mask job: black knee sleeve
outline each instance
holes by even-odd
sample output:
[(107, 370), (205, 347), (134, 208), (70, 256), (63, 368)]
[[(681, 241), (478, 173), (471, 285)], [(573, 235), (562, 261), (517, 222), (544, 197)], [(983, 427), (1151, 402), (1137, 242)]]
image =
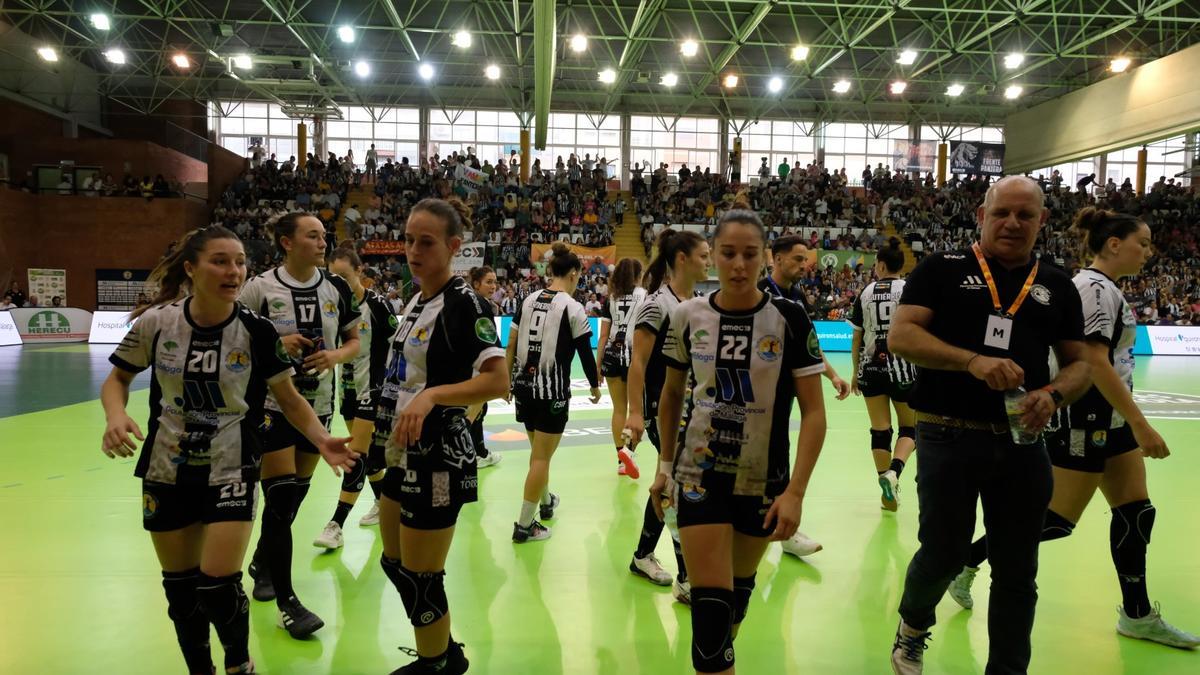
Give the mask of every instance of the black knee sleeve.
[(343, 472), (342, 481), (342, 491), (350, 493), (360, 493), (364, 488), (368, 469), (367, 462), (360, 459), (353, 468)]
[(168, 605), (168, 615), (174, 624), (177, 638), (189, 672), (211, 672), (213, 667), (210, 654), (209, 633), (209, 621), (201, 609), (197, 586), (200, 576), (200, 569), (196, 568), (182, 572), (163, 572), (163, 586)]
[(373, 444), (368, 453), (366, 462), (368, 475), (372, 476), (378, 473), (386, 470), (386, 463), (385, 452), (382, 447), (377, 447)]
[(720, 588), (700, 587), (693, 587), (691, 594), (691, 612), (693, 633), (692, 642), (692, 660), (694, 669), (699, 672), (721, 672), (734, 666), (734, 653), (732, 637), (735, 597), (734, 591)]
[(900, 438), (907, 438), (915, 440), (916, 436), (916, 430), (915, 426), (900, 426), (898, 436)]
[(1044, 521), (1043, 532), (1040, 540), (1044, 542), (1066, 537), (1071, 534), (1076, 525), (1061, 515), (1051, 510), (1047, 510)]
[(756, 582), (756, 575), (752, 575), (748, 577), (734, 577), (733, 581), (734, 603), (733, 625), (741, 624), (747, 614), (748, 605)]
[(444, 587), (445, 571), (433, 572), (415, 572), (402, 566), (399, 561), (381, 555), (381, 566), (400, 594), (411, 623), (414, 627), (419, 628), (433, 624), (448, 613), (448, 602)]
[(293, 513), (293, 520), (301, 505), (309, 492), (311, 481), (311, 476), (295, 478), (297, 489), (296, 488), (295, 507)]
[(287, 474), (262, 480), (265, 505), (263, 527), (266, 528), (271, 520), (290, 526), (295, 517), (297, 506), (297, 482), (295, 474)]
[(241, 583), (242, 573), (238, 572), (232, 575), (220, 577), (202, 575), (198, 587), (200, 602), (207, 620), (214, 625), (225, 651), (225, 664), (227, 668), (242, 665), (250, 660), (248, 649), (249, 623), (249, 604)]
[(1156, 509), (1148, 499), (1132, 502), (1113, 508), (1110, 532), (1112, 545), (1116, 550), (1130, 543), (1139, 546), (1149, 545), (1156, 514)]
[(887, 430), (878, 430), (870, 429), (871, 443), (871, 450), (879, 450), (890, 451), (892, 442), (893, 430), (890, 426)]

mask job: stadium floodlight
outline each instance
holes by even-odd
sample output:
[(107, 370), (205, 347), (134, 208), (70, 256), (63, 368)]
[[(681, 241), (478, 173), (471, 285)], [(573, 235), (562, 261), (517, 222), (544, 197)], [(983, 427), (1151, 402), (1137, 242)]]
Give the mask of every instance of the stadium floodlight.
[(95, 13), (90, 16), (90, 20), (94, 28), (106, 31), (111, 28), (111, 23), (110, 19), (106, 14), (100, 13)]
[(663, 86), (670, 87), (674, 87), (678, 82), (678, 76), (673, 72), (668, 72), (663, 75), (660, 82)]
[(1013, 70), (1021, 66), (1024, 61), (1024, 55), (1020, 53), (1010, 53), (1004, 57), (1004, 65), (1006, 69)]
[(110, 48), (104, 52), (105, 59), (116, 65), (122, 65), (126, 63), (126, 55), (122, 50), (115, 48)]
[(371, 70), (370, 64), (366, 61), (360, 60), (354, 63), (354, 71), (357, 76), (361, 78), (369, 77)]
[(796, 45), (791, 50), (791, 56), (792, 60), (800, 61), (806, 59), (809, 53), (809, 47), (802, 45)]
[(897, 59), (897, 63), (904, 65), (910, 65), (914, 63), (917, 57), (917, 52), (910, 49), (901, 51)]
[(732, 73), (725, 76), (723, 83), (726, 88), (733, 88), (737, 86), (739, 81), (739, 77), (735, 74)]
[(44, 60), (48, 62), (58, 62), (58, 55), (55, 49), (51, 47), (42, 47), (37, 49), (37, 54)]
[(472, 43), (472, 36), (470, 32), (466, 30), (460, 30), (453, 34), (452, 44), (460, 48), (466, 49), (470, 47)]
[(1005, 91), (1005, 98), (1010, 100), (1014, 100), (1020, 97), (1023, 91), (1023, 87), (1016, 85), (1012, 85), (1007, 87)]
[(783, 80), (778, 77), (772, 77), (768, 83), (768, 90), (772, 93), (777, 93), (781, 91), (783, 87)]
[(948, 86), (946, 90), (946, 95), (952, 97), (956, 97), (962, 94), (966, 90), (963, 84), (955, 83)]
[(580, 53), (586, 51), (588, 44), (588, 38), (582, 34), (577, 34), (570, 38), (569, 46), (573, 52)]
[(903, 94), (907, 87), (907, 83), (903, 81), (895, 81), (890, 84), (890, 92), (894, 95), (898, 95)]
[(338, 38), (344, 43), (352, 43), (355, 39), (355, 31), (351, 26), (343, 25), (338, 28), (337, 31)]
[(688, 57), (694, 57), (698, 52), (698, 44), (695, 40), (689, 39), (681, 43), (680, 50), (683, 56)]
[(1115, 73), (1120, 73), (1126, 71), (1131, 64), (1131, 60), (1126, 57), (1119, 57), (1113, 59), (1110, 64), (1110, 70)]
[(431, 64), (425, 63), (421, 63), (418, 67), (418, 74), (422, 79), (427, 81), (432, 79), (434, 75), (434, 70)]
[(247, 54), (239, 54), (232, 57), (233, 65), (237, 68), (247, 70), (252, 67), (252, 58)]
[(614, 83), (616, 79), (616, 73), (612, 68), (607, 68), (598, 72), (598, 78), (601, 83), (608, 84)]
[(172, 56), (172, 61), (177, 68), (184, 69), (189, 69), (191, 64), (189, 57), (185, 54), (179, 53)]
[(847, 80), (838, 80), (833, 86), (833, 91), (837, 93), (842, 94), (847, 93), (851, 87), (851, 83)]
[(493, 64), (489, 64), (485, 69), (485, 76), (490, 80), (498, 80), (501, 76), (501, 70), (497, 65)]

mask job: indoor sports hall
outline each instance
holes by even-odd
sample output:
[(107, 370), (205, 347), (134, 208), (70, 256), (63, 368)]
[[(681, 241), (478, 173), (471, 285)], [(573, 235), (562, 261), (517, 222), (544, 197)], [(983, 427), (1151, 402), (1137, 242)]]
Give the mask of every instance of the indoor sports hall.
[[(473, 333), (508, 349), (526, 300), (552, 285), (553, 242), (564, 241), (580, 264), (571, 296), (586, 314), (595, 362), (615, 325), (608, 308), (617, 263), (630, 258), (649, 268), (665, 230), (697, 233), (713, 250), (696, 293), (725, 292), (717, 235), (725, 214), (744, 198), (760, 219), (764, 245), (795, 235), (806, 261), (794, 281), (829, 369), (820, 380), (827, 431), (804, 496), (799, 528), (815, 549), (799, 557), (773, 541), (765, 550), (736, 640), (736, 670), (746, 674), (890, 674), (907, 568), (918, 550), (920, 439), (888, 509), (856, 366), (854, 307), (893, 246), (903, 252), (902, 279), (932, 256), (970, 257), (987, 196), (1004, 176), (1027, 176), (1041, 190), (1047, 220), (1037, 228), (1033, 257), (1072, 276), (1089, 265), (1071, 223), (1086, 208), (1108, 209), (1147, 226), (1146, 261), (1139, 273), (1112, 281), (1125, 302), (1128, 356), (1110, 344), (1109, 363), (1132, 371), (1132, 401), (1171, 453), (1144, 461), (1154, 529), (1142, 580), (1157, 616), (1185, 635), (1199, 632), (1200, 361), (1200, 0), (825, 0), (414, 1), (110, 0), (104, 3), (0, 1), (0, 540), (0, 674), (187, 673), (159, 559), (144, 527), (161, 506), (135, 476), (142, 441), (129, 456), (108, 457), (102, 389), (144, 318), (129, 314), (159, 300), (157, 266), (199, 228), (228, 227), (244, 251), (245, 281), (287, 266), (277, 225), (291, 214), (310, 214), (322, 229), (320, 274), (347, 250), (393, 323), (371, 329), (389, 337), (423, 291), (406, 225), (424, 198), (454, 199), (470, 212), (449, 265), (455, 278), (487, 266), (496, 284), (476, 292), (489, 311)], [(516, 542), (532, 441), (512, 399), (492, 398), (481, 420), (488, 462), (477, 446), (477, 500), (462, 505), (444, 567), (447, 610), (472, 672), (505, 675), (693, 673), (693, 608), (679, 599), (678, 581), (658, 585), (630, 571), (659, 457), (648, 439), (631, 448), (637, 479), (615, 457), (611, 378), (593, 394), (581, 354), (570, 361), (568, 419), (550, 469), (551, 538)], [(253, 599), (249, 567), (265, 514), (261, 487), (253, 487), (254, 522), (241, 569), (249, 615), (249, 670), (276, 675), (389, 673), (413, 660), (424, 663), (405, 601), (379, 561), (386, 556), (370, 488), (339, 518), (334, 545), (323, 544), (344, 482), (320, 461), (291, 523), (291, 584), (324, 626), (301, 640), (280, 627), (275, 603)], [(1118, 634), (1125, 585), (1114, 569), (1115, 515), (1099, 489), (1069, 537), (1039, 546), (1030, 674), (1165, 675), (1200, 673), (1200, 649)], [(975, 579), (973, 609), (945, 595), (922, 660), (925, 674), (984, 673), (989, 659), (989, 565)], [(125, 410), (143, 432), (163, 406), (151, 381), (171, 370), (159, 362), (132, 377)], [(653, 554), (669, 574), (677, 570), (672, 540), (664, 531)], [(244, 374), (250, 355), (214, 361), (219, 375)], [(211, 631), (212, 673), (221, 673), (226, 634)], [(795, 402), (787, 424), (793, 461), (802, 420)], [(335, 406), (329, 436), (348, 439), (352, 428)], [(990, 277), (962, 281), (986, 298)]]

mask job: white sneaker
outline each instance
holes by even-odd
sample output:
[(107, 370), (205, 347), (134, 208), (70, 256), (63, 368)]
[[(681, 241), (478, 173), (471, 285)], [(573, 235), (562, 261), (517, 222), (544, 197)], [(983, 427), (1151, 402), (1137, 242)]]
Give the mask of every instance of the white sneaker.
[(899, 490), (899, 482), (896, 474), (893, 470), (889, 470), (879, 476), (878, 483), (881, 489), (881, 504), (883, 509), (889, 511), (893, 512), (897, 511), (899, 502), (898, 496)]
[(370, 510), (359, 521), (359, 526), (371, 526), (379, 524), (379, 501), (375, 500)]
[(896, 675), (920, 675), (923, 671), (923, 655), (928, 646), (926, 642), (932, 634), (927, 631), (921, 631), (910, 627), (901, 621), (896, 633), (891, 658), (893, 670)]
[(664, 586), (671, 585), (673, 576), (666, 571), (654, 555), (650, 554), (643, 558), (633, 557), (629, 567), (630, 571), (635, 574), (645, 578), (657, 585)]
[(969, 610), (973, 608), (973, 600), (971, 592), (972, 585), (979, 568), (966, 566), (957, 576), (948, 588), (948, 592), (952, 599), (965, 609)]
[(673, 583), (672, 594), (676, 601), (690, 606), (691, 600), (691, 588), (690, 581), (679, 582), (676, 578)]
[(782, 542), (783, 552), (802, 558), (806, 556), (811, 555), (823, 549), (822, 545), (806, 536), (806, 535), (798, 530), (790, 539)]
[(477, 463), (477, 468), (481, 469), (484, 468), (494, 466), (499, 464), (502, 458), (497, 452), (493, 451), (486, 456), (478, 458)]
[(335, 550), (343, 546), (344, 541), (342, 529), (336, 522), (330, 521), (325, 527), (321, 534), (313, 541), (314, 547), (322, 548), (330, 550)]
[(1184, 649), (1193, 649), (1200, 646), (1200, 637), (1187, 633), (1167, 623), (1161, 616), (1159, 603), (1155, 603), (1154, 609), (1145, 617), (1133, 619), (1128, 616), (1122, 607), (1118, 606), (1119, 618), (1116, 631), (1123, 636), (1157, 642), (1169, 646)]

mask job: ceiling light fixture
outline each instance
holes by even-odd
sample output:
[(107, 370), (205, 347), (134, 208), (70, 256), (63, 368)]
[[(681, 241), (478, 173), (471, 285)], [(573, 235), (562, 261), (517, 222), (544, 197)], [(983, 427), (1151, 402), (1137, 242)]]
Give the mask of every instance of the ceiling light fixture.
[(1005, 91), (1005, 98), (1010, 100), (1014, 100), (1020, 97), (1023, 91), (1023, 87), (1016, 85), (1012, 85), (1007, 87)]
[(906, 49), (900, 53), (897, 59), (897, 63), (904, 65), (910, 65), (914, 63), (917, 57), (917, 52), (910, 49)]
[(361, 78), (365, 78), (369, 76), (371, 71), (371, 68), (369, 63), (363, 60), (360, 60), (354, 63), (354, 71), (357, 76)]
[(846, 93), (850, 90), (851, 86), (850, 82), (846, 80), (838, 80), (833, 86), (833, 91), (837, 93), (842, 94)]
[(434, 75), (434, 69), (429, 63), (421, 63), (418, 67), (418, 74), (422, 79), (427, 81), (432, 79)]
[(95, 13), (90, 16), (90, 20), (94, 28), (106, 31), (111, 28), (111, 23), (110, 19), (107, 15), (100, 13)]
[(501, 71), (499, 67), (494, 64), (489, 64), (485, 69), (485, 73), (486, 77), (490, 80), (498, 80), (501, 76)]
[(1020, 67), (1024, 60), (1024, 55), (1019, 53), (1010, 53), (1004, 57), (1004, 65), (1006, 69), (1011, 70)]
[(189, 69), (191, 64), (189, 58), (186, 54), (178, 53), (173, 56), (172, 60), (175, 66), (181, 69)]
[(610, 84), (614, 83), (616, 79), (616, 73), (612, 68), (607, 68), (598, 72), (598, 78), (601, 83)]
[(727, 74), (724, 79), (724, 86), (727, 88), (733, 88), (738, 85), (739, 79), (736, 74)]
[(898, 95), (903, 94), (907, 87), (907, 83), (903, 81), (895, 81), (890, 84), (890, 92), (894, 95)]
[(58, 62), (58, 55), (55, 49), (51, 47), (42, 47), (37, 49), (37, 54), (44, 60), (48, 62)]
[(688, 57), (692, 57), (697, 54), (699, 46), (697, 42), (691, 39), (688, 39), (681, 43), (680, 50), (683, 56)]
[(105, 59), (114, 64), (121, 65), (126, 64), (126, 56), (122, 50), (115, 48), (111, 48), (104, 52)]
[(952, 97), (956, 97), (962, 94), (965, 89), (964, 85), (957, 83), (955, 83), (948, 86), (946, 90), (946, 95)]
[(772, 93), (777, 93), (781, 91), (783, 87), (783, 80), (778, 77), (771, 77), (768, 83), (768, 90)]
[(663, 86), (670, 87), (674, 87), (678, 82), (678, 76), (673, 72), (668, 72), (663, 75), (660, 82)]
[(569, 44), (572, 51), (579, 53), (586, 51), (588, 44), (588, 38), (582, 34), (577, 34), (570, 38)]
[(465, 49), (470, 47), (472, 43), (472, 36), (470, 32), (465, 30), (460, 30), (453, 34), (452, 44), (460, 48)]
[(1110, 70), (1115, 73), (1120, 73), (1126, 71), (1131, 64), (1131, 60), (1126, 57), (1119, 57), (1113, 59), (1110, 64)]
[(344, 43), (352, 43), (355, 39), (355, 31), (351, 26), (343, 25), (338, 28), (337, 31), (338, 38)]
[(233, 65), (237, 68), (245, 70), (252, 68), (252, 60), (250, 56), (246, 54), (239, 54), (232, 57)]
[(796, 45), (791, 50), (791, 56), (792, 60), (800, 61), (806, 59), (809, 53), (809, 47), (802, 45)]

